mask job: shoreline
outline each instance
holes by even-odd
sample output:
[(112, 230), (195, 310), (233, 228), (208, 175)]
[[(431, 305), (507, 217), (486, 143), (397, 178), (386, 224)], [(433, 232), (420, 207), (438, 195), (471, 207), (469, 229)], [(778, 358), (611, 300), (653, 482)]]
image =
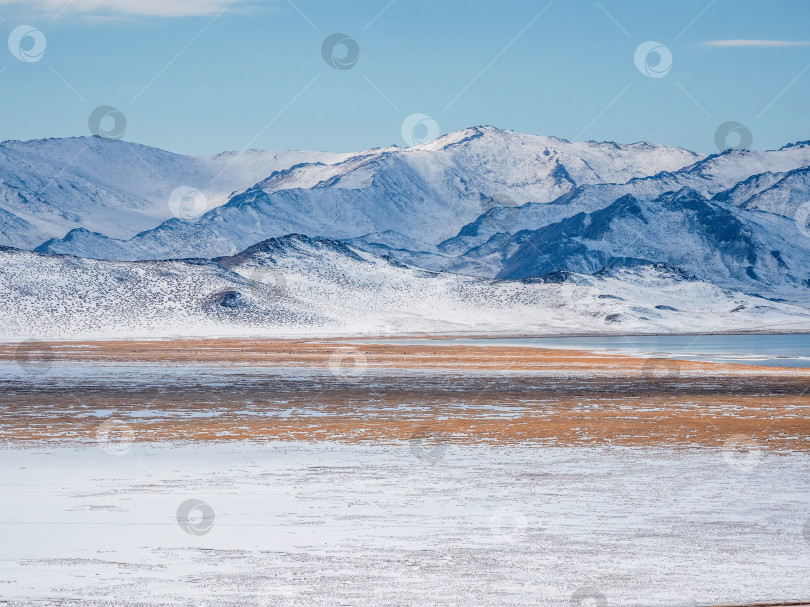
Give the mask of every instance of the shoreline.
[[(576, 344), (552, 345), (481, 343), (466, 344), (451, 343), (455, 338), (357, 338), (301, 337), (292, 339), (272, 338), (253, 339), (217, 337), (149, 340), (118, 339), (96, 340), (0, 342), (0, 362), (24, 360), (26, 364), (49, 364), (58, 361), (152, 362), (228, 362), (250, 364), (272, 362), (279, 366), (328, 366), (334, 362), (329, 360), (342, 352), (353, 352), (362, 347), (362, 357), (374, 356), (370, 366), (395, 367), (401, 363), (408, 367), (429, 362), (431, 368), (446, 368), (454, 360), (457, 367), (477, 368), (475, 362), (491, 357), (494, 362), (508, 355), (517, 360), (547, 361), (554, 357), (600, 360), (614, 359), (618, 362), (648, 364), (652, 361), (674, 361), (680, 370), (695, 370), (710, 373), (721, 371), (788, 373), (810, 373), (810, 366), (772, 365), (724, 360), (711, 360), (707, 358), (728, 358), (735, 355), (722, 353), (698, 355), (637, 350), (625, 352), (607, 347), (578, 348)], [(433, 353), (426, 353), (432, 348), (440, 348), (447, 359), (436, 359)], [(483, 367), (495, 370), (510, 370), (488, 363)], [(751, 355), (758, 358), (775, 359), (775, 356)], [(398, 343), (408, 340), (417, 340), (423, 343)], [(795, 360), (800, 357), (783, 357), (787, 360)]]
[[(514, 366), (497, 366), (507, 356), (515, 360), (544, 364), (556, 359), (587, 359), (591, 362), (639, 364), (648, 364), (652, 361), (670, 361), (681, 370), (710, 371), (732, 371), (810, 374), (810, 367), (774, 366), (704, 360), (692, 360), (639, 351), (625, 353), (605, 348), (581, 348), (562, 346), (540, 346), (521, 344), (471, 344), (441, 343), (455, 338), (437, 339), (418, 344), (399, 344), (386, 338), (364, 339), (302, 338), (284, 339), (205, 338), (185, 339), (131, 340), (127, 339), (60, 341), (31, 341), (12, 344), (0, 342), (0, 361), (14, 362), (23, 359), (29, 364), (49, 364), (57, 361), (76, 362), (91, 360), (109, 362), (231, 362), (249, 364), (272, 362), (282, 367), (329, 367), (335, 356), (356, 352), (372, 359), (363, 361), (369, 366), (396, 367), (401, 364), (405, 368), (428, 364), (432, 368), (486, 368), (494, 370), (512, 370)], [(441, 348), (442, 356), (438, 358), (431, 348)], [(481, 367), (476, 361), (488, 361)], [(525, 371), (532, 367), (517, 366)]]
[(103, 337), (68, 337), (64, 338), (48, 336), (41, 337), (32, 335), (9, 337), (0, 337), (0, 346), (23, 343), (30, 341), (49, 343), (96, 343), (133, 341), (138, 342), (161, 342), (165, 341), (190, 342), (205, 340), (289, 341), (310, 340), (345, 340), (349, 341), (378, 340), (398, 340), (421, 339), (439, 341), (457, 339), (535, 339), (629, 337), (668, 337), (757, 335), (762, 336), (775, 335), (810, 335), (810, 328), (790, 329), (770, 329), (762, 329), (719, 331), (655, 332), (578, 332), (541, 334), (519, 333), (500, 333), (460, 332), (372, 334), (345, 333), (279, 334), (274, 335), (237, 333), (233, 334), (203, 335), (129, 336)]
[[(446, 442), (539, 445), (710, 446), (738, 450), (752, 444), (767, 450), (810, 451), (810, 368), (766, 367), (650, 357), (634, 357), (574, 350), (498, 346), (363, 344), (321, 339), (289, 341), (199, 340), (192, 342), (88, 342), (53, 348), (47, 361), (34, 349), (26, 363), (39, 375), (12, 368), (0, 393), (0, 444), (97, 440), (111, 431), (144, 442), (261, 440), (332, 441), (354, 443), (411, 440), (423, 433)], [(15, 361), (18, 349), (0, 346), (0, 360)], [(53, 362), (70, 362), (63, 368)]]

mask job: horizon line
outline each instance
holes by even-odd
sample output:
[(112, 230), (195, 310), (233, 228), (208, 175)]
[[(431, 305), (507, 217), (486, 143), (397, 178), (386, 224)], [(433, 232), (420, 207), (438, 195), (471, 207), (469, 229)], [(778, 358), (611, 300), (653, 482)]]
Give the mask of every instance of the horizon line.
[[(682, 146), (655, 142), (650, 140), (639, 140), (631, 142), (621, 142), (613, 140), (599, 140), (591, 139), (580, 141), (575, 141), (554, 135), (525, 132), (498, 127), (490, 124), (469, 126), (442, 134), (432, 140), (416, 146), (404, 146), (396, 143), (374, 146), (354, 151), (331, 151), (322, 149), (288, 148), (247, 148), (240, 152), (234, 149), (227, 149), (207, 154), (188, 154), (177, 152), (150, 144), (132, 140), (111, 138), (93, 134), (58, 137), (37, 137), (29, 139), (8, 139), (0, 141), (0, 146), (16, 143), (26, 144), (30, 143), (52, 141), (65, 141), (73, 139), (95, 139), (107, 141), (113, 143), (121, 143), (146, 147), (181, 156), (196, 157), (208, 157), (226, 154), (238, 154), (246, 152), (305, 152), (355, 155), (376, 150), (395, 148), (401, 151), (417, 148), (421, 148), (448, 136), (472, 129), (493, 129), (497, 131), (512, 133), (534, 137), (543, 137), (553, 139), (570, 144), (580, 144), (589, 143), (628, 146), (646, 144), (683, 150), (699, 155), (709, 156), (719, 154), (723, 152), (702, 153)], [(810, 139), (799, 139), (788, 141), (779, 147), (765, 149), (747, 148), (751, 151), (776, 151), (788, 147), (803, 144), (810, 144)]]

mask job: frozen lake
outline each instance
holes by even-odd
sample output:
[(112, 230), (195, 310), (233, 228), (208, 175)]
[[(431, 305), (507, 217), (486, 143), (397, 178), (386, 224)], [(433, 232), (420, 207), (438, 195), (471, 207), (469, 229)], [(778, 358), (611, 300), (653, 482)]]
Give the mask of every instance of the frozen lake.
[(810, 598), (810, 508), (807, 504), (810, 375), (806, 369), (746, 367), (628, 357), (527, 348), (447, 348), (317, 341), (252, 343), (211, 340), (186, 343), (55, 345), (40, 358), (9, 351), (0, 364), (0, 475), (4, 513), (0, 517), (0, 604), (129, 606), (540, 605), (694, 606)]
[[(771, 334), (767, 335), (681, 335), (633, 336), (544, 337), (536, 338), (458, 338), (440, 339), (441, 343), (446, 345), (507, 346), (518, 346), (580, 350), (592, 350), (635, 355), (660, 355), (685, 360), (694, 360), (772, 366), (810, 367), (810, 334)], [(438, 343), (430, 339), (385, 340), (385, 343), (414, 344)]]
[(0, 596), (14, 604), (181, 605), (587, 605), (694, 605), (810, 597), (807, 488), (810, 478), (806, 454), (731, 453), (710, 449), (688, 450), (500, 447), (401, 443), (386, 446), (321, 443), (244, 443), (168, 445), (125, 444), (0, 450), (0, 474), (4, 494), (0, 542)]

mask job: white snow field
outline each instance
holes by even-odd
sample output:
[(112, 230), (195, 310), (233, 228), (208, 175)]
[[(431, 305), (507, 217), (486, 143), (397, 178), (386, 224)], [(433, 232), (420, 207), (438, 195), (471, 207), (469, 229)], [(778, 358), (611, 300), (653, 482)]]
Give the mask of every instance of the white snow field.
[(731, 458), (720, 450), (696, 449), (681, 450), (450, 445), (435, 457), (416, 457), (412, 444), (342, 445), (329, 443), (104, 444), (0, 450), (0, 473), (4, 495), (0, 542), (0, 603), (14, 605), (315, 605), (613, 605), (660, 606), (703, 605), (810, 597), (807, 487), (810, 477), (806, 454), (752, 453)]

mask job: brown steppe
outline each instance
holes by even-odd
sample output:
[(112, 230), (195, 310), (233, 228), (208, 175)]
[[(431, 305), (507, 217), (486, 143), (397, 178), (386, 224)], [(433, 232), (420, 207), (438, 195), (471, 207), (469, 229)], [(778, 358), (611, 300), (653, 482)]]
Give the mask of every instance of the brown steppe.
[[(432, 440), (470, 444), (622, 445), (679, 447), (698, 446), (810, 451), (810, 369), (762, 367), (622, 356), (578, 351), (521, 347), (443, 345), (440, 339), (426, 344), (370, 343), (357, 339), (246, 340), (226, 339), (32, 343), (0, 345), (0, 361), (16, 361), (37, 367), (38, 361), (65, 362), (99, 371), (99, 381), (66, 385), (47, 372), (0, 380), (0, 444), (110, 440), (113, 433), (135, 441), (213, 440), (390, 441), (428, 437)], [(112, 364), (136, 366), (147, 379), (155, 369), (202, 368), (216, 375), (216, 383), (196, 373), (178, 372), (170, 382), (121, 382), (103, 379), (105, 366)]]

